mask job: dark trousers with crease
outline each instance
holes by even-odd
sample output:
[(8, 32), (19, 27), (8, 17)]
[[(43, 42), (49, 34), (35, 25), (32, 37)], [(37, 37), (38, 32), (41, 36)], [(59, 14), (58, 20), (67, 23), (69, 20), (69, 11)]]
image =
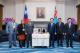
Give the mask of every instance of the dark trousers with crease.
[(62, 33), (58, 33), (57, 36), (57, 46), (63, 46), (63, 43), (64, 37)]
[(49, 47), (54, 47), (55, 37), (55, 35), (54, 34), (50, 34), (49, 43)]
[(19, 40), (19, 47), (25, 47), (25, 40)]
[(67, 47), (73, 47), (73, 38), (72, 34), (67, 34), (66, 37), (66, 43)]
[(31, 46), (32, 48), (32, 34), (25, 35), (27, 36), (26, 42), (27, 40), (27, 48)]

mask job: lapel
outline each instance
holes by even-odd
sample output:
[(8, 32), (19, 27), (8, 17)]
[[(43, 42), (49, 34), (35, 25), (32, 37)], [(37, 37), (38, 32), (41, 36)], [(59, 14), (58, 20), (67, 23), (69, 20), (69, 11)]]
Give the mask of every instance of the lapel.
[(62, 23), (61, 21), (60, 26), (58, 21), (58, 26), (61, 27)]
[(67, 26), (69, 30), (69, 24), (67, 22)]
[(50, 29), (52, 26), (50, 22), (50, 24)]

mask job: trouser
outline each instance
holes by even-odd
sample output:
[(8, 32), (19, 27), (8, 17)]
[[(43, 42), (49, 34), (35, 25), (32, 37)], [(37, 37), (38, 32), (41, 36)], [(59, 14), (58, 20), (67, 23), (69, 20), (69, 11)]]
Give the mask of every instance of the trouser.
[(9, 46), (13, 46), (11, 45), (15, 46), (16, 44), (16, 33), (14, 32), (15, 33), (10, 33), (9, 36)]
[(80, 41), (80, 34), (79, 36), (79, 43)]
[(32, 35), (30, 34), (27, 35), (27, 41), (26, 39), (27, 43), (27, 47), (31, 47), (30, 46), (32, 47)]
[(49, 43), (49, 47), (54, 47), (55, 38), (54, 34), (50, 34)]
[(58, 33), (57, 36), (57, 46), (63, 46), (63, 38), (64, 38), (63, 34)]
[(73, 47), (73, 38), (72, 34), (67, 34), (66, 37), (66, 43), (67, 47)]
[(19, 47), (25, 47), (25, 40), (19, 40)]

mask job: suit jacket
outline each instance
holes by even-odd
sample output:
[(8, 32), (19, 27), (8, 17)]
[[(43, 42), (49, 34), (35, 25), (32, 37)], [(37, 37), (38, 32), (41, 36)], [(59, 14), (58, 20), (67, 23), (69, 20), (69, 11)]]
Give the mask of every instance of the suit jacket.
[(70, 34), (72, 35), (75, 31), (74, 23), (73, 25), (71, 22), (71, 26), (70, 28), (68, 23), (66, 23), (65, 26), (65, 33)]
[(56, 25), (56, 33), (60, 33), (60, 34), (64, 33), (64, 23), (62, 21), (59, 27), (59, 21)]
[[(9, 33), (13, 33), (14, 32), (13, 23), (14, 22), (8, 22), (6, 26), (6, 32)], [(15, 23), (15, 28), (16, 28), (17, 25)], [(16, 30), (17, 29), (15, 29), (15, 30)]]
[(30, 24), (25, 24), (25, 30), (27, 34), (32, 34), (33, 32), (33, 26), (28, 25)]
[(52, 34), (56, 33), (55, 32), (55, 26), (54, 22), (51, 28), (51, 23), (49, 23), (48, 26), (47, 31)]
[(18, 34), (25, 34), (25, 29), (23, 25), (21, 24), (19, 24), (17, 28)]

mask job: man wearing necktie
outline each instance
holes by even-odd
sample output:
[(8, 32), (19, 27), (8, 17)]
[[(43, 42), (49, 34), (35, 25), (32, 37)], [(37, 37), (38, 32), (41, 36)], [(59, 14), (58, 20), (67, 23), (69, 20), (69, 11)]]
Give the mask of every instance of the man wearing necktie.
[(58, 18), (59, 22), (57, 24), (56, 22), (56, 27), (57, 39), (57, 46), (61, 46), (62, 48), (63, 44), (64, 32), (64, 23), (63, 23), (61, 18)]
[(75, 27), (73, 23), (71, 22), (71, 18), (69, 18), (68, 17), (67, 22), (65, 25), (65, 31), (66, 39), (66, 43), (67, 47), (69, 47), (73, 48), (73, 36), (75, 31)]
[(30, 19), (28, 23), (25, 23), (25, 32), (27, 33), (26, 36), (27, 40), (26, 38), (27, 45), (27, 48), (32, 47), (32, 35), (34, 27), (35, 26), (31, 23)]
[(50, 40), (49, 38), (50, 42), (49, 40), (50, 44), (49, 42), (49, 47), (54, 47), (54, 43), (55, 37), (55, 24), (53, 23), (54, 19), (52, 18), (51, 17), (50, 22), (48, 25), (48, 31), (50, 35)]

